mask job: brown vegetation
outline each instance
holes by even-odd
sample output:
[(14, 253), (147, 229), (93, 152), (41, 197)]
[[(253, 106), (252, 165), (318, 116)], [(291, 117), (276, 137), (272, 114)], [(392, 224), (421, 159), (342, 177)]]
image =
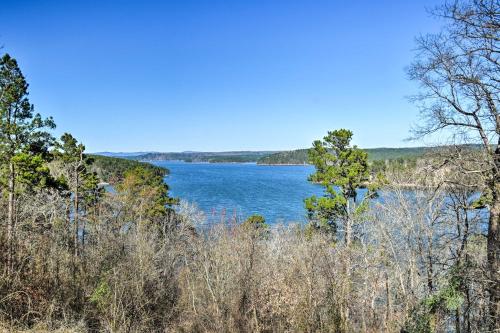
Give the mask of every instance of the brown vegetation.
[[(119, 193), (104, 195), (97, 207), (79, 215), (81, 225), (86, 224), (85, 245), (81, 236), (79, 256), (74, 256), (72, 220), (67, 224), (67, 199), (54, 191), (44, 190), (18, 197), (16, 263), (13, 274), (0, 276), (0, 314), (5, 330), (30, 329), (38, 331), (68, 328), (74, 331), (143, 332), (157, 331), (200, 332), (399, 332), (455, 331), (460, 332), (480, 332), (486, 330), (487, 318), (484, 221), (481, 210), (471, 210), (472, 194), (468, 189), (437, 186), (409, 192), (398, 185), (406, 175), (394, 174), (391, 178), (393, 184), (384, 190), (383, 199), (372, 206), (366, 218), (356, 223), (354, 240), (348, 247), (341, 241), (333, 242), (331, 235), (295, 225), (264, 228), (251, 224), (225, 223), (206, 228), (197, 227), (204, 217), (192, 207), (181, 203), (178, 213), (151, 214), (152, 209), (143, 203), (151, 202), (156, 189), (137, 184), (137, 175), (130, 174), (118, 187)], [(138, 186), (143, 188), (133, 196), (127, 195)], [(5, 229), (2, 223), (0, 238), (5, 239)], [(0, 263), (4, 266), (7, 258), (3, 254)], [(412, 179), (426, 178), (413, 174)]]

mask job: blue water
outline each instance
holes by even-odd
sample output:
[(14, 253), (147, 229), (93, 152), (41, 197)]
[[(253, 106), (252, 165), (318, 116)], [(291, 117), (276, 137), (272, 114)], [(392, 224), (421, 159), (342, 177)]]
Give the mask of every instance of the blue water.
[(321, 195), (323, 192), (321, 187), (308, 182), (307, 177), (315, 171), (313, 166), (267, 166), (252, 164), (226, 164), (188, 163), (165, 161), (154, 162), (154, 164), (168, 168), (171, 172), (165, 179), (170, 188), (171, 195), (195, 204), (205, 212), (208, 220), (216, 221), (222, 217), (230, 218), (235, 216), (241, 220), (252, 214), (260, 214), (270, 223), (304, 222), (306, 215), (303, 200), (312, 195)]

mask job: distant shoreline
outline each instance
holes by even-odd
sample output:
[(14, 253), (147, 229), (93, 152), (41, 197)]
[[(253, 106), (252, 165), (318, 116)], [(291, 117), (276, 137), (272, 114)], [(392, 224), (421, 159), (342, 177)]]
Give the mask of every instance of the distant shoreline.
[(245, 165), (252, 164), (262, 166), (309, 166), (312, 164), (304, 163), (260, 163), (253, 161), (255, 162), (229, 162), (231, 161), (223, 162), (218, 162), (198, 161), (188, 162), (181, 160), (138, 160), (141, 162), (151, 163), (158, 162), (171, 162), (175, 163), (196, 164), (238, 164)]
[(311, 164), (307, 163), (256, 163), (257, 165), (268, 166), (311, 166)]

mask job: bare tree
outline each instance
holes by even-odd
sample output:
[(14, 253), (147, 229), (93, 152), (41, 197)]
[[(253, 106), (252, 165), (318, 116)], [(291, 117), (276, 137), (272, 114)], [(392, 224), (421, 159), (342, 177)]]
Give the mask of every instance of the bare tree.
[(479, 143), (484, 153), (486, 168), (478, 168), (471, 170), (462, 170), (466, 173), (477, 173), (483, 175), (486, 191), (490, 196), (489, 205), (489, 220), (487, 248), (487, 261), (489, 280), (490, 316), (491, 330), (500, 330), (500, 241), (499, 232), (500, 210), (500, 115), (498, 110), (500, 82), (500, 3), (496, 0), (452, 1), (436, 9), (433, 14), (446, 20), (447, 23), (441, 33), (423, 36), (417, 39), (418, 53), (415, 61), (408, 70), (410, 78), (420, 83), (422, 91), (414, 99), (421, 111), (424, 121), (423, 125), (415, 130), (416, 137), (420, 137), (444, 130), (452, 135), (456, 144), (471, 143)]

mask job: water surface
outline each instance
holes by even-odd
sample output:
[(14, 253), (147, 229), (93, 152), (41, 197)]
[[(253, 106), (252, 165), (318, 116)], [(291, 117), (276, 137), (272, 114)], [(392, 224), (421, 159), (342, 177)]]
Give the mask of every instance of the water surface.
[(220, 219), (221, 215), (228, 217), (236, 216), (242, 220), (252, 214), (262, 214), (269, 223), (284, 222), (304, 222), (306, 217), (303, 200), (314, 194), (319, 196), (323, 193), (322, 188), (307, 181), (307, 177), (315, 171), (313, 166), (269, 166), (253, 164), (233, 164), (188, 163), (167, 161), (158, 161), (153, 163), (168, 168), (171, 172), (165, 179), (171, 190), (171, 195), (197, 204), (200, 209), (204, 211), (210, 221)]

